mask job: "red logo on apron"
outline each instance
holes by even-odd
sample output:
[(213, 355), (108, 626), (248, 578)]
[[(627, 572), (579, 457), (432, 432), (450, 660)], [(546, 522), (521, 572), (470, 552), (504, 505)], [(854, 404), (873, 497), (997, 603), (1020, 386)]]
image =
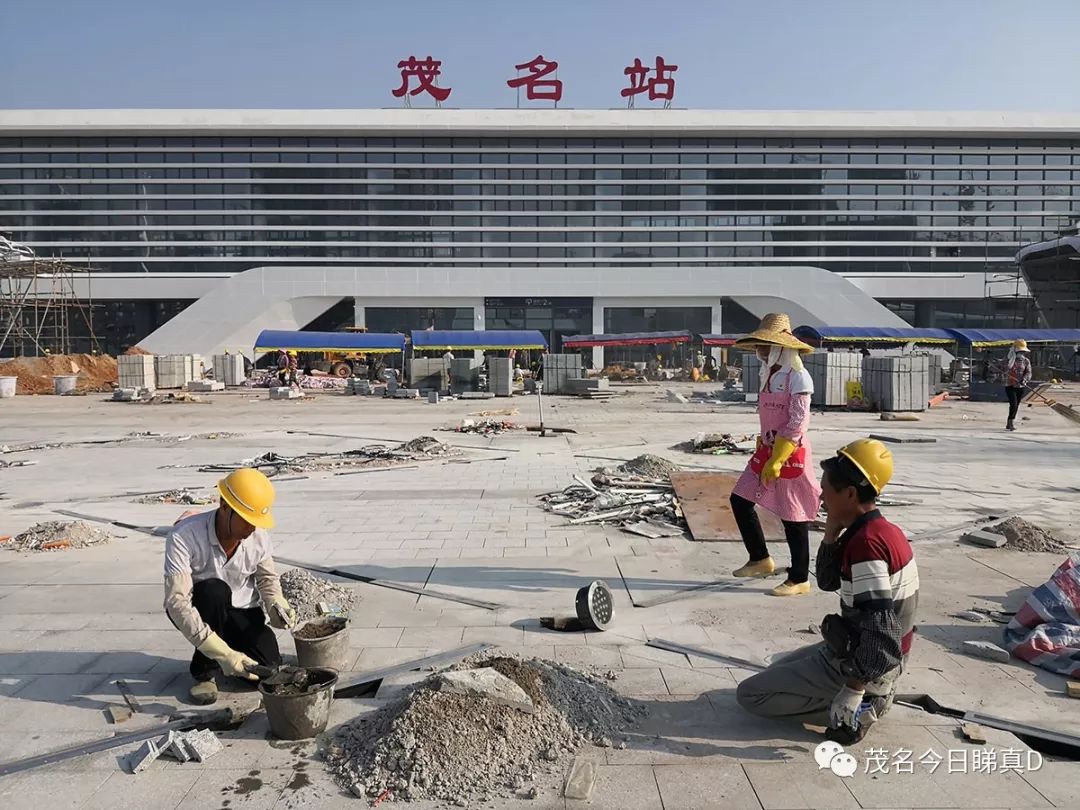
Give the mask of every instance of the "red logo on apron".
[[(780, 477), (784, 479), (791, 479), (796, 478), (803, 474), (805, 466), (805, 458), (806, 452), (804, 447), (800, 446), (792, 454), (782, 465), (780, 471)], [(771, 456), (773, 448), (763, 443), (758, 448), (749, 461), (749, 467), (756, 474), (760, 475), (762, 469)]]

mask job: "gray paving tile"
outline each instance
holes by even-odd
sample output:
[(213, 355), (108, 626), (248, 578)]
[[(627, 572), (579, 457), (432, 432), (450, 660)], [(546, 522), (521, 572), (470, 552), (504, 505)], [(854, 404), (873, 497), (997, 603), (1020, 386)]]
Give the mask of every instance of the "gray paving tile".
[(712, 808), (729, 806), (751, 810), (762, 807), (748, 778), (740, 764), (710, 763), (696, 766), (676, 765), (655, 765), (653, 769), (664, 807), (678, 808), (688, 810), (708, 810)]

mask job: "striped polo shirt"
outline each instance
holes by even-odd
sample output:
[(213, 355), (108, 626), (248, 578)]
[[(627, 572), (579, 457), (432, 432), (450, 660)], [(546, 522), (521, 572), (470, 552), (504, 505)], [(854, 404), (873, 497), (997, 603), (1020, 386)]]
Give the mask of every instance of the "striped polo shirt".
[(878, 510), (872, 510), (859, 518), (839, 538), (843, 548), (840, 567), (841, 583), (840, 592), (843, 617), (850, 622), (857, 622), (862, 613), (869, 611), (892, 610), (902, 628), (901, 649), (905, 656), (910, 652), (913, 635), (919, 588), (919, 577), (910, 542), (900, 528), (885, 519)]

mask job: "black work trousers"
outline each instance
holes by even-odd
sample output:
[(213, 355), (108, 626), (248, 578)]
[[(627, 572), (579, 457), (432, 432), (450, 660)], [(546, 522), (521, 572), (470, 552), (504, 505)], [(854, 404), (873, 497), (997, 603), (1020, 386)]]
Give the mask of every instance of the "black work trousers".
[[(194, 583), (191, 601), (205, 623), (233, 649), (247, 655), (264, 666), (277, 666), (281, 664), (281, 657), (276, 637), (266, 622), (262, 608), (233, 608), (231, 600), (231, 589), (224, 581), (217, 579), (207, 579)], [(188, 670), (196, 681), (206, 681), (212, 679), (218, 667), (218, 663), (196, 649)]]
[[(761, 525), (753, 502), (733, 493), (730, 499), (733, 513), (751, 562), (758, 562), (770, 556), (768, 552)], [(788, 581), (795, 583), (807, 582), (809, 574), (809, 524), (805, 522), (782, 521), (791, 557), (791, 565), (788, 569)]]
[(1006, 391), (1008, 399), (1009, 405), (1008, 422), (1010, 423), (1014, 421), (1017, 415), (1020, 403), (1024, 395), (1025, 388), (1017, 386), (1006, 386)]

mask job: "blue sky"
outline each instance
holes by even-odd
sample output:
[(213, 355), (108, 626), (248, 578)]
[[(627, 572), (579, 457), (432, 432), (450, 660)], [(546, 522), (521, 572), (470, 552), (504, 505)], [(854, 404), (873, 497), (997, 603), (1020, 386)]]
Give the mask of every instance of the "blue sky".
[[(1080, 25), (1080, 0), (713, 0), (551, 0), (544, 2), (469, 0), (291, 0), (181, 0), (0, 0), (0, 30), (5, 31), (0, 81), (0, 108), (109, 107), (400, 107), (389, 91), (401, 81), (396, 63), (411, 54), (443, 60), (442, 85), (453, 88), (446, 107), (513, 107), (516, 93), (504, 85), (515, 65), (541, 54), (560, 63), (564, 107), (619, 107), (624, 68), (637, 56), (649, 64), (657, 54), (678, 65), (675, 106), (695, 108), (768, 109), (916, 109), (1080, 111), (1080, 50), (1069, 41)], [(430, 106), (425, 95), (415, 105)]]

